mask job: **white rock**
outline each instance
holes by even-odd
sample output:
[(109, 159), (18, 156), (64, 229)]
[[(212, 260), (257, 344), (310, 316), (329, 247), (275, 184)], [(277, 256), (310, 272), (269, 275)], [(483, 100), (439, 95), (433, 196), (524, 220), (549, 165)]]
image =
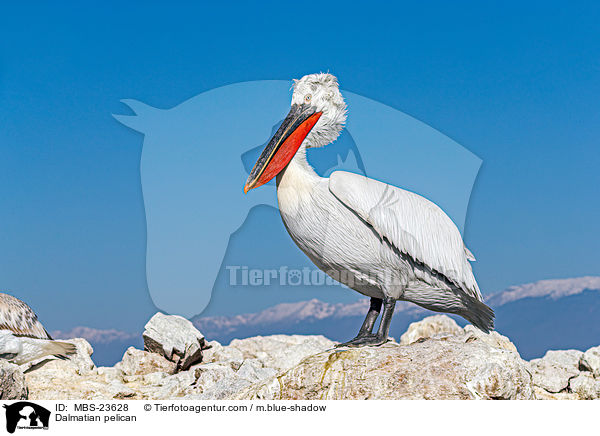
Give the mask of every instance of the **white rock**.
[(579, 398), (577, 394), (570, 392), (564, 391), (557, 393), (551, 393), (540, 387), (536, 386), (534, 387), (535, 395), (536, 400), (578, 400)]
[(451, 318), (445, 315), (436, 315), (427, 317), (420, 321), (411, 323), (406, 332), (400, 337), (400, 345), (408, 345), (423, 339), (434, 338), (432, 337), (439, 338), (446, 336), (460, 335), (463, 334), (463, 329)]
[[(25, 398), (28, 386), (30, 399), (192, 399), (206, 400), (225, 399), (403, 399), (600, 399), (600, 378), (594, 377), (599, 346), (584, 353), (575, 350), (549, 351), (543, 358), (524, 362), (509, 339), (495, 332), (485, 334), (471, 326), (457, 330), (443, 320), (429, 324), (447, 326), (442, 328), (421, 329), (418, 337), (429, 336), (428, 340), (401, 346), (392, 342), (379, 347), (333, 349), (335, 343), (321, 336), (281, 335), (234, 340), (226, 347), (214, 341), (209, 344), (212, 348), (203, 350), (202, 362), (174, 374), (176, 363), (166, 359), (162, 345), (157, 354), (130, 348), (116, 367), (95, 368), (91, 359), (92, 348), (82, 339), (71, 340), (77, 346), (78, 354), (69, 360), (47, 359), (28, 367), (22, 384), (9, 374), (18, 375), (22, 368), (0, 361), (0, 397)], [(186, 355), (179, 356), (173, 346), (171, 356), (182, 360)], [(193, 342), (202, 345), (195, 334)], [(414, 340), (406, 336), (405, 343)], [(412, 332), (420, 331), (417, 325)]]
[(250, 382), (244, 379), (235, 377), (233, 378), (227, 378), (220, 381), (209, 388), (205, 388), (203, 392), (193, 396), (194, 399), (203, 400), (218, 400), (229, 399), (241, 391), (251, 386)]
[(242, 379), (246, 380), (251, 383), (259, 382), (275, 376), (277, 374), (277, 370), (273, 368), (264, 368), (261, 363), (258, 359), (247, 359), (241, 366), (236, 373), (236, 376)]
[(282, 335), (274, 335), (272, 336), (260, 336), (238, 340), (233, 340), (229, 346), (231, 348), (236, 348), (242, 352), (244, 359), (256, 359), (262, 363), (263, 367), (269, 368), (273, 368), (278, 371), (286, 370), (298, 364), (305, 358), (323, 351), (333, 348), (336, 343), (322, 336)]
[(506, 337), (500, 334), (496, 331), (492, 331), (489, 333), (485, 333), (479, 329), (471, 325), (467, 325), (464, 329), (465, 335), (465, 342), (469, 342), (475, 340), (483, 342), (495, 348), (503, 349), (514, 352), (518, 352), (516, 346)]
[(124, 377), (124, 373), (121, 369), (114, 367), (98, 367), (96, 371), (98, 375), (104, 379), (108, 384), (114, 381), (123, 382), (125, 381)]
[(542, 388), (551, 393), (557, 393), (566, 389), (569, 385), (569, 380), (579, 374), (579, 361), (583, 353), (577, 350), (549, 350), (542, 358), (530, 360), (530, 365), (534, 384)]
[(206, 343), (207, 348), (203, 349), (202, 356), (202, 363), (224, 362), (228, 362), (234, 370), (239, 369), (244, 360), (244, 354), (238, 349), (230, 346), (224, 347), (216, 341), (211, 341)]
[(197, 378), (193, 389), (189, 389), (185, 398), (206, 399), (222, 399), (229, 393), (233, 385), (239, 381), (239, 378), (228, 362), (222, 363), (211, 363), (196, 365), (189, 370), (194, 371)]
[(581, 374), (571, 379), (569, 385), (570, 389), (573, 393), (577, 394), (580, 399), (587, 400), (600, 399), (600, 380), (596, 380), (593, 376), (588, 373), (581, 373)]
[(600, 345), (589, 349), (582, 354), (579, 364), (580, 369), (592, 372), (593, 376), (600, 379)]
[(112, 399), (130, 399), (135, 398), (137, 394), (136, 390), (135, 390), (123, 383), (115, 381), (108, 384), (106, 388), (106, 392), (99, 391), (95, 392), (91, 395), (90, 399), (103, 399), (107, 397), (107, 396)]
[(257, 383), (237, 394), (234, 398), (245, 399), (423, 399), (534, 399), (534, 389), (527, 365), (516, 352), (492, 347), (480, 341), (466, 343), (459, 337), (451, 337), (445, 340), (431, 340), (406, 346), (389, 343), (379, 347), (345, 348), (330, 350), (308, 357), (288, 371), (261, 383)]
[(176, 363), (178, 369), (185, 370), (194, 364), (200, 361), (202, 357), (202, 349), (205, 343), (204, 336), (193, 325), (190, 321), (180, 316), (168, 315), (157, 313), (150, 320), (146, 325), (143, 335), (144, 342), (144, 346), (147, 351), (159, 354)]
[(167, 378), (170, 374), (163, 372), (155, 372), (153, 373), (145, 374), (142, 379), (144, 384), (148, 385), (161, 386), (162, 386), (163, 382), (164, 379)]
[(244, 389), (255, 383), (265, 380), (276, 375), (277, 371), (272, 368), (264, 368), (258, 359), (248, 359), (243, 361), (239, 369), (235, 370), (229, 361), (196, 365), (190, 370), (195, 370), (198, 378), (193, 389), (188, 390), (186, 398), (191, 398), (204, 400), (209, 399), (225, 399), (230, 398)]
[(158, 372), (164, 372), (170, 374), (176, 373), (176, 363), (166, 359), (164, 356), (130, 347), (126, 351), (122, 360), (115, 365), (115, 368), (121, 370), (124, 374), (129, 376), (136, 375), (143, 375)]
[(168, 399), (181, 398), (191, 389), (192, 389), (197, 380), (197, 377), (194, 371), (189, 371), (189, 370), (165, 377), (161, 380), (160, 387), (155, 393), (155, 398), (160, 399)]
[(0, 400), (28, 399), (28, 389), (26, 383), (25, 377), (19, 366), (11, 363), (3, 359), (0, 359)]

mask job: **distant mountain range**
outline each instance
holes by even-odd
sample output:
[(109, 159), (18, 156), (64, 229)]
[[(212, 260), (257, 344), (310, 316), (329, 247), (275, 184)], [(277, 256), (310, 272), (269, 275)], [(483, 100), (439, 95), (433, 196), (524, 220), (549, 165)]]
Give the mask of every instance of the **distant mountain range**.
[[(512, 287), (486, 298), (486, 303), (494, 309), (496, 314), (496, 330), (510, 337), (517, 346), (523, 357), (528, 359), (541, 356), (550, 348), (577, 348), (584, 349), (600, 344), (600, 277), (583, 277), (568, 279), (546, 280)], [(191, 320), (208, 338), (227, 343), (233, 339), (278, 333), (287, 334), (322, 334), (334, 340), (343, 341), (352, 338), (360, 326), (368, 308), (368, 298), (358, 302), (347, 304), (330, 304), (314, 299), (302, 302), (280, 304), (259, 312), (228, 317), (195, 317)], [(397, 338), (405, 331), (409, 324), (433, 313), (410, 303), (398, 302), (391, 329), (391, 335)], [(465, 321), (459, 317), (454, 317), (459, 324), (464, 325)]]
[[(282, 303), (256, 313), (243, 314), (230, 317), (203, 317), (199, 316), (192, 318), (192, 323), (208, 337), (226, 343), (235, 338), (240, 338), (278, 333), (287, 334), (321, 334), (336, 340), (341, 340), (346, 336), (348, 331), (358, 330), (369, 306), (369, 299), (365, 298), (357, 302), (345, 304), (340, 303), (334, 304), (323, 302), (316, 299), (294, 303)], [(428, 311), (413, 304), (398, 302), (395, 313), (403, 313), (397, 318), (419, 319), (427, 315)]]
[(561, 298), (580, 294), (587, 290), (591, 290), (596, 291), (600, 290), (600, 277), (594, 276), (586, 276), (586, 277), (563, 279), (542, 280), (537, 282), (516, 286), (512, 286), (501, 292), (492, 295), (486, 298), (486, 302), (492, 306), (500, 306), (508, 303), (527, 298), (550, 298), (554, 300)]
[(129, 340), (136, 336), (136, 335), (114, 329), (98, 329), (80, 326), (68, 331), (63, 331), (57, 330), (50, 333), (55, 338), (84, 338), (89, 342), (93, 342), (99, 344), (104, 344)]
[(515, 344), (524, 358), (529, 359), (542, 356), (548, 349), (566, 349), (571, 348), (583, 350), (600, 344), (600, 277), (583, 277), (579, 278), (554, 280), (545, 280), (534, 283), (511, 287), (504, 291), (490, 297), (487, 301), (496, 313), (496, 328), (499, 332), (508, 336)]
[[(585, 349), (600, 344), (600, 277), (591, 276), (578, 278), (547, 280), (512, 287), (484, 299), (496, 312), (496, 330), (510, 338), (516, 345), (523, 358), (528, 359), (542, 356), (548, 349)], [(314, 299), (300, 302), (279, 304), (258, 312), (229, 316), (197, 316), (191, 319), (195, 326), (210, 340), (216, 340), (225, 344), (236, 338), (243, 338), (261, 335), (284, 334), (320, 334), (337, 341), (349, 340), (357, 333), (368, 308), (368, 298), (356, 302), (331, 304)], [(94, 346), (94, 360), (100, 365), (111, 365), (120, 360), (127, 346), (143, 347), (141, 333), (131, 333), (110, 329), (105, 330), (78, 326), (70, 331), (52, 331), (53, 338), (84, 337)], [(409, 303), (399, 301), (389, 334), (398, 339), (411, 323), (434, 313)], [(461, 325), (467, 324), (461, 317), (453, 317)]]
[(50, 332), (51, 336), (56, 339), (83, 338), (87, 340), (92, 346), (94, 350), (94, 362), (99, 366), (111, 366), (122, 359), (125, 350), (131, 346), (138, 348), (143, 348), (143, 341), (141, 333), (130, 333), (112, 329), (98, 329), (80, 326), (68, 331), (61, 331), (59, 330)]

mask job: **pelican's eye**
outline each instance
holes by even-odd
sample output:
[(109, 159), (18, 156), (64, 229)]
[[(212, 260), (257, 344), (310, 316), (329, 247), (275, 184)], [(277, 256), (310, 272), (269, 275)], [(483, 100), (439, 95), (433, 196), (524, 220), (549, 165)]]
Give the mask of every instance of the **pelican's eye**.
[(311, 94), (307, 94), (305, 97), (305, 103), (310, 103), (311, 99), (312, 99), (312, 95)]

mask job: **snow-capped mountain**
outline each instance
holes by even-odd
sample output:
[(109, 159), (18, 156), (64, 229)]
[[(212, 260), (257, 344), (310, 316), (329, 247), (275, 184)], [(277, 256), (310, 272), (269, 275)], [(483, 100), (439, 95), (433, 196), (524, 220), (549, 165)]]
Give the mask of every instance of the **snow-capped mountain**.
[[(512, 287), (488, 297), (486, 301), (496, 312), (495, 329), (511, 338), (525, 359), (542, 356), (549, 349), (585, 349), (600, 344), (600, 277), (581, 277), (568, 279), (546, 280)], [(369, 303), (367, 297), (355, 302), (331, 304), (314, 299), (293, 303), (282, 303), (258, 312), (231, 316), (195, 317), (191, 320), (207, 339), (227, 343), (236, 338), (276, 334), (320, 334), (338, 341), (348, 340), (356, 334), (365, 316)], [(131, 333), (110, 329), (103, 330), (84, 327), (77, 327), (69, 331), (55, 331), (51, 334), (56, 338), (84, 337), (93, 345), (95, 358), (100, 365), (111, 365), (119, 360), (128, 346), (142, 347), (141, 333)], [(391, 328), (391, 336), (399, 338), (411, 322), (417, 321), (433, 313), (410, 303), (398, 302)], [(459, 317), (454, 317), (459, 324), (464, 325), (465, 321)]]
[[(567, 279), (547, 280), (512, 287), (488, 297), (486, 301), (496, 312), (496, 329), (512, 338), (525, 358), (539, 357), (549, 348), (584, 348), (600, 344), (600, 277), (583, 277)], [(314, 299), (302, 302), (280, 304), (259, 312), (228, 317), (196, 317), (191, 320), (209, 339), (227, 342), (234, 338), (280, 333), (289, 334), (322, 334), (332, 339), (342, 341), (352, 338), (360, 326), (368, 307), (368, 298), (349, 304), (330, 304)], [(412, 304), (399, 301), (391, 329), (391, 336), (399, 337), (411, 323), (433, 313)], [(463, 326), (466, 322), (459, 317), (454, 318)]]
[(564, 297), (579, 294), (587, 290), (591, 290), (600, 291), (600, 277), (592, 276), (564, 279), (544, 280), (517, 286), (512, 286), (501, 292), (493, 295), (486, 299), (487, 303), (492, 306), (497, 307), (507, 303), (526, 298), (531, 298), (549, 297), (555, 300)]
[[(313, 324), (325, 320), (332, 321), (355, 317), (364, 317), (369, 307), (369, 300), (365, 298), (356, 302), (345, 304), (341, 303), (333, 304), (320, 301), (316, 299), (293, 303), (281, 303), (257, 313), (244, 314), (228, 317), (196, 317), (191, 320), (208, 337), (212, 334), (219, 336), (228, 335), (241, 330), (278, 325), (283, 325), (289, 327), (304, 323)], [(402, 302), (398, 302), (396, 312), (405, 312), (410, 314), (425, 313), (424, 309)]]
[(63, 331), (57, 330), (50, 333), (53, 338), (58, 339), (83, 338), (87, 340), (92, 346), (94, 351), (94, 362), (98, 365), (102, 366), (107, 365), (113, 365), (121, 359), (126, 349), (132, 346), (139, 348), (143, 348), (143, 342), (141, 332), (135, 333), (126, 332), (114, 329), (99, 329), (82, 326), (78, 326), (68, 331)]
[[(192, 322), (207, 338), (226, 343), (235, 338), (241, 338), (259, 335), (282, 334), (321, 334), (332, 339), (340, 341), (350, 339), (358, 330), (369, 307), (369, 298), (364, 298), (355, 302), (345, 304), (341, 303), (333, 304), (320, 301), (316, 299), (294, 303), (282, 303), (256, 313), (243, 314), (229, 317), (203, 317), (199, 316), (192, 318)], [(407, 328), (409, 323), (424, 317), (430, 312), (413, 304), (404, 302), (398, 302), (396, 308), (396, 315), (393, 320), (391, 330), (393, 336), (396, 331), (399, 335)]]
[(104, 344), (119, 341), (127, 341), (137, 336), (138, 335), (114, 329), (99, 329), (81, 326), (77, 326), (69, 331), (64, 331), (56, 330), (51, 332), (51, 336), (56, 339), (83, 338), (92, 343)]

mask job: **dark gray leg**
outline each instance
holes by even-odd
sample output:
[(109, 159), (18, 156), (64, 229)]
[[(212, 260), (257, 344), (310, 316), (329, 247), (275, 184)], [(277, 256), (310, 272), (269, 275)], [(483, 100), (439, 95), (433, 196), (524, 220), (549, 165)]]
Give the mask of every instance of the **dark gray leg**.
[(381, 337), (386, 343), (388, 336), (391, 322), (395, 308), (396, 300), (391, 298), (386, 298), (383, 304), (384, 308), (380, 325), (378, 331), (377, 336)]
[(395, 307), (396, 300), (386, 297), (383, 301), (383, 311), (381, 320), (377, 334), (366, 334), (347, 343), (347, 346), (353, 347), (368, 346), (376, 346), (384, 344), (388, 341), (388, 337), (390, 325)]
[(371, 334), (376, 321), (380, 313), (383, 302), (382, 299), (375, 298), (371, 298), (370, 303), (370, 307), (365, 319), (359, 331), (357, 337), (361, 337), (367, 334)]
[(365, 319), (359, 331), (357, 336), (353, 339), (347, 342), (336, 345), (336, 347), (351, 346), (354, 342), (367, 336), (372, 335), (372, 331), (375, 323), (379, 315), (383, 303), (382, 299), (375, 298), (371, 298), (370, 303), (370, 307)]

